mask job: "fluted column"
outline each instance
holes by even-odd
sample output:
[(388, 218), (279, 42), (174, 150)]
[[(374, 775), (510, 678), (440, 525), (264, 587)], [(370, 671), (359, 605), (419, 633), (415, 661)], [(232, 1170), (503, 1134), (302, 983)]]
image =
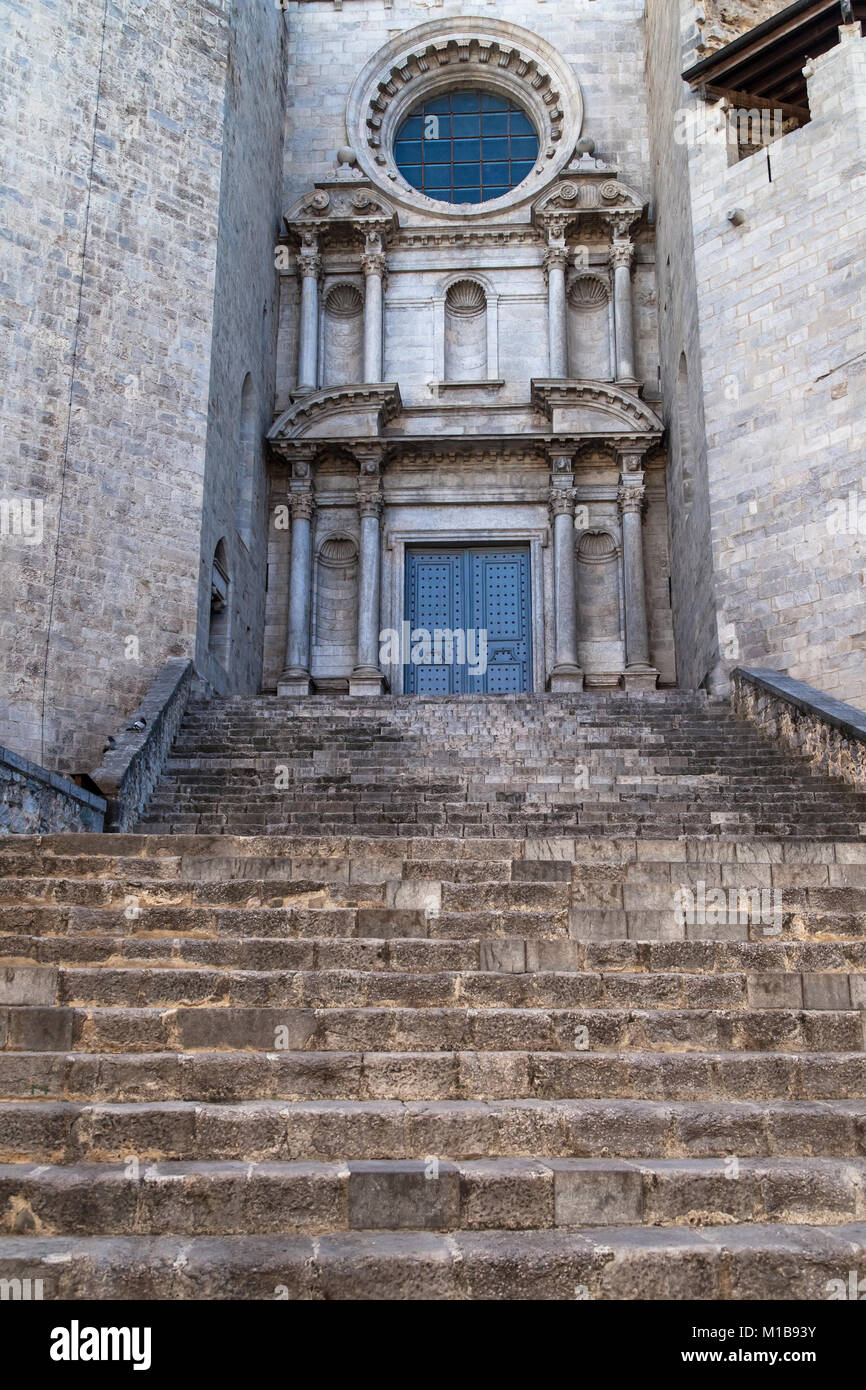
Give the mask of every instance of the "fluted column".
[(548, 299), (549, 375), (553, 379), (565, 379), (568, 375), (566, 300), (566, 288), (565, 275), (567, 263), (567, 252), (564, 235), (558, 236), (550, 234), (548, 247), (544, 257), (544, 266), (547, 279)]
[(576, 620), (576, 595), (573, 474), (571, 456), (556, 455), (551, 458), (552, 480), (548, 497), (553, 532), (555, 651), (555, 664), (548, 681), (550, 690), (556, 692), (579, 691), (583, 689), (583, 675), (577, 659)]
[(621, 515), (626, 643), (626, 667), (623, 679), (625, 688), (638, 690), (655, 689), (659, 673), (650, 663), (643, 539), (643, 516), (645, 505), (644, 475), (640, 468), (640, 455), (623, 456), (618, 501)]
[(311, 233), (306, 233), (298, 261), (298, 271), (301, 279), (300, 331), (297, 388), (299, 392), (316, 391), (318, 384), (318, 332), (319, 318), (318, 287), (323, 263), (318, 253), (318, 239)]
[(285, 666), (278, 682), (278, 695), (307, 695), (311, 690), (310, 667), (310, 629), (312, 566), (312, 523), (314, 504), (309, 464), (296, 465), (288, 501), (291, 513), (291, 542), (288, 628)]
[(358, 580), (357, 651), (356, 664), (350, 678), (349, 691), (350, 695), (379, 695), (385, 689), (385, 680), (379, 664), (381, 569), (381, 519), (383, 507), (380, 476), (381, 458), (379, 451), (372, 451), (361, 457), (358, 502), (360, 525)]
[(616, 356), (616, 381), (625, 385), (636, 385), (634, 346), (634, 337), (631, 271), (634, 249), (632, 242), (626, 230), (626, 235), (615, 237), (611, 247), (611, 263), (614, 269), (614, 313)]
[(383, 378), (383, 293), (386, 264), (381, 238), (378, 234), (369, 234), (366, 239), (366, 248), (362, 263), (365, 279), (364, 322), (364, 383), (380, 383)]

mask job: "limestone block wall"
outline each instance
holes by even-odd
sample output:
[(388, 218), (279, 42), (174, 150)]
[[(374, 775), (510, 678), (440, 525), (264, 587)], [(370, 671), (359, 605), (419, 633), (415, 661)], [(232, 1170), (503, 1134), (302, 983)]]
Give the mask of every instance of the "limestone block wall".
[(667, 429), (670, 550), (674, 561), (671, 572), (671, 599), (680, 684), (695, 689), (711, 678), (718, 659), (715, 581), (711, 559), (710, 507), (705, 438), (701, 349), (694, 255), (694, 236), (689, 188), (691, 148), (677, 133), (689, 128), (686, 117), (699, 106), (680, 76), (699, 38), (693, 5), (680, 4), (680, 0), (647, 0), (646, 80), (650, 114), (650, 137), (658, 285), (658, 324), (662, 413)]
[[(857, 25), (849, 27), (841, 44), (814, 62), (808, 85), (812, 122), (774, 143), (769, 150), (728, 166), (724, 132), (712, 124), (691, 159), (691, 189), (712, 521), (712, 552), (726, 663), (769, 666), (861, 707), (866, 697), (864, 554), (866, 550), (866, 496), (863, 479), (863, 402), (866, 368), (866, 43)], [(729, 207), (741, 208), (746, 220), (736, 228), (724, 216)]]
[[(282, 116), (286, 100), (285, 77), (289, 38), (287, 21), (275, 4), (234, 4), (231, 13), (212, 319), (212, 345), (201, 539), (196, 656), (197, 673), (218, 693), (249, 694), (260, 689), (265, 606), (268, 514), (267, 473), (263, 439), (272, 419), (279, 310), (279, 282), (273, 250), (281, 219)], [(209, 643), (211, 574), (215, 550), (222, 541), (228, 575), (228, 663), (214, 641)]]
[(699, 37), (697, 46), (699, 54), (707, 55), (771, 18), (776, 14), (789, 6), (792, 0), (704, 0), (696, 9), (696, 21)]
[(61, 9), (47, 0), (24, 0), (4, 10), (0, 130), (7, 160), (0, 210), (4, 231), (4, 369), (2, 383), (2, 499), (37, 503), (42, 520), (37, 541), (5, 532), (0, 542), (0, 626), (4, 672), (0, 704), (1, 737), (15, 750), (59, 771), (82, 771), (98, 762), (106, 737), (134, 705), (166, 658), (194, 653), (228, 29), (229, 0), (127, 0), (118, 8), (100, 0), (70, 0)]

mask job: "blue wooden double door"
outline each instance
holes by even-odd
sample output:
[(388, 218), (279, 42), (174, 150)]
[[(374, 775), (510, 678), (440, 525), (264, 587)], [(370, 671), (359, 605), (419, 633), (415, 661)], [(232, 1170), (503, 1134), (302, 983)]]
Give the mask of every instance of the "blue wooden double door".
[[(531, 652), (530, 559), (529, 547), (419, 547), (406, 552), (406, 618), (403, 631), (404, 690), (408, 693), (430, 694), (517, 693), (532, 689)], [(452, 641), (436, 640), (435, 633), (452, 633)]]

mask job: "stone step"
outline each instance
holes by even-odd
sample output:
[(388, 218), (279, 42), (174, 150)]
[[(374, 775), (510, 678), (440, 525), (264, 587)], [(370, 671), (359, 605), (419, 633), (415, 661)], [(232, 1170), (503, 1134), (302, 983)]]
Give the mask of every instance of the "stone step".
[(122, 1102), (185, 1101), (220, 1104), (365, 1101), (433, 1103), (506, 1101), (567, 1102), (604, 1096), (611, 1102), (649, 1100), (728, 1102), (750, 1100), (768, 1103), (781, 1096), (804, 1101), (860, 1100), (866, 1097), (866, 1073), (861, 1052), (722, 1051), (679, 1051), (584, 1052), (471, 1050), (323, 1051), (185, 1050), (143, 1051), (136, 1038), (133, 1052), (0, 1051), (0, 1093), (9, 1103), (2, 1111), (3, 1124), (11, 1123), (9, 1104), (42, 1100), (118, 1103)]
[(566, 1159), (541, 1156), (521, 1159), (463, 1160), (385, 1160), (334, 1162), (184, 1162), (48, 1165), (0, 1164), (0, 1234), (15, 1237), (130, 1235), (212, 1236), (324, 1233), (352, 1230), (541, 1230), (633, 1226), (707, 1228), (742, 1223), (785, 1223), (793, 1226), (836, 1225), (866, 1220), (866, 1159)]
[(75, 1162), (123, 1163), (133, 1154), (143, 1163), (160, 1160), (345, 1161), (347, 1154), (359, 1159), (508, 1158), (540, 1153), (555, 1157), (687, 1158), (764, 1157), (866, 1157), (866, 1099), (645, 1100), (628, 1098), (547, 1100), (531, 1099), (432, 1101), (360, 1100), (209, 1102), (82, 1103), (33, 1100), (3, 1104), (0, 1132), (0, 1162), (70, 1163)]
[[(453, 1007), (305, 1007), (259, 1003), (210, 1005), (197, 999), (192, 979), (180, 994), (189, 1002), (162, 1006), (0, 1006), (0, 1036), (9, 1052), (67, 1049), (77, 1051), (247, 1050), (372, 1051), (431, 1051), (459, 1049), (544, 1052), (647, 1050), (688, 1053), (707, 1050), (860, 1051), (864, 1048), (864, 1013), (858, 1009), (725, 1008), (640, 1010), (631, 1008)], [(263, 992), (254, 983), (246, 993), (254, 998)]]
[[(394, 972), (398, 973), (483, 972), (498, 974), (557, 973), (603, 973), (606, 988), (616, 988), (611, 979), (618, 974), (693, 974), (705, 978), (716, 973), (747, 976), (784, 974), (857, 976), (866, 973), (866, 939), (832, 941), (693, 941), (655, 942), (509, 938), (452, 940), (422, 937), (392, 938), (329, 937), (317, 938), (219, 936), (103, 935), (18, 935), (0, 930), (0, 971), (33, 965), (78, 967), (203, 968), (245, 970)], [(860, 1008), (860, 997), (849, 981), (849, 999)], [(816, 1008), (815, 995), (802, 995)], [(37, 1002), (22, 995), (18, 1002)], [(828, 990), (841, 987), (828, 981)]]
[(323, 1009), (331, 1006), (417, 1008), (461, 1006), (465, 1008), (718, 1009), (768, 1008), (866, 1010), (866, 973), (765, 971), (758, 973), (611, 972), (481, 970), (425, 972), (354, 968), (237, 970), (232, 968), (107, 966), (13, 966), (0, 955), (0, 1005), (144, 1005), (221, 1004), (238, 1007), (287, 1005)]
[(0, 1278), (42, 1279), (43, 1297), (64, 1300), (103, 1300), (108, 1288), (113, 1298), (127, 1300), (347, 1299), (398, 1300), (752, 1299), (825, 1300), (834, 1287), (848, 1288), (850, 1270), (861, 1270), (866, 1259), (866, 1225), (855, 1222), (828, 1226), (782, 1225), (659, 1229), (635, 1227), (598, 1227), (565, 1231), (382, 1232), (348, 1232), (322, 1236), (263, 1236), (8, 1237), (0, 1240)]

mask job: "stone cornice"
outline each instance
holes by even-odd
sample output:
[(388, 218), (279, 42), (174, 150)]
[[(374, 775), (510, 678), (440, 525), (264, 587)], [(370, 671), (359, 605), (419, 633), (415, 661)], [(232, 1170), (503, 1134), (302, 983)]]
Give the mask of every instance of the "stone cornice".
[(552, 188), (535, 201), (532, 208), (532, 221), (535, 226), (542, 229), (561, 223), (564, 229), (577, 219), (587, 215), (602, 216), (613, 221), (627, 217), (632, 221), (639, 219), (646, 203), (637, 192), (616, 176), (615, 171), (601, 169), (583, 171), (580, 166), (586, 161), (579, 160), (574, 163), (574, 172), (569, 172)]

